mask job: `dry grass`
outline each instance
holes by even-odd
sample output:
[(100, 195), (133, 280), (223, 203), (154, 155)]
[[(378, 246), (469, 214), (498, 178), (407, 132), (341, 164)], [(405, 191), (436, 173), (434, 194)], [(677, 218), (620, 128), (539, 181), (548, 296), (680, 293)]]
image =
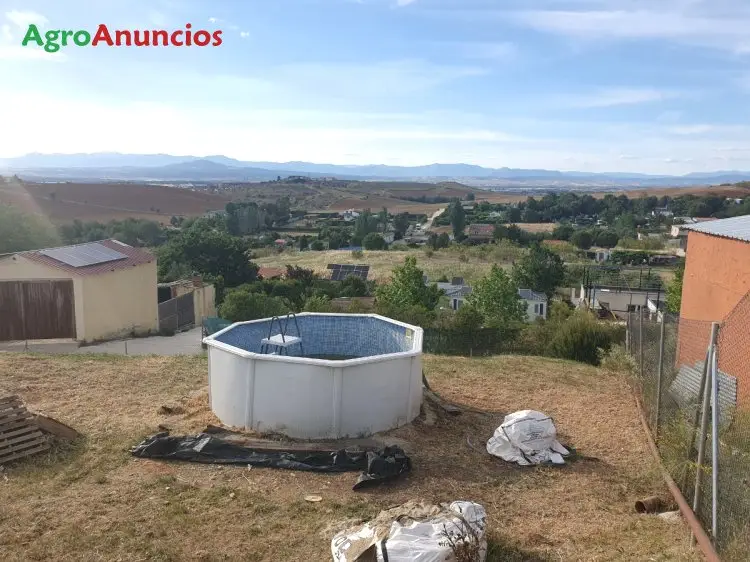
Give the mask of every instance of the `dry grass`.
[[(331, 274), (326, 268), (328, 264), (370, 264), (369, 280), (385, 281), (390, 278), (394, 267), (403, 263), (408, 255), (417, 256), (418, 265), (432, 281), (445, 274), (449, 279), (455, 276), (463, 277), (469, 283), (475, 281), (488, 273), (495, 257), (491, 255), (480, 256), (475, 248), (462, 249), (438, 251), (429, 256), (420, 250), (388, 251), (364, 251), (364, 257), (354, 258), (351, 251), (332, 250), (321, 252), (308, 251), (304, 252), (288, 251), (252, 260), (260, 266), (273, 267), (283, 267), (287, 264), (311, 269), (324, 276)], [(459, 256), (463, 254), (469, 258), (467, 262), (460, 261)]]
[[(484, 360), (425, 356), (425, 370), (434, 388), (454, 401), (488, 411), (489, 415), (466, 412), (458, 418), (438, 418), (433, 426), (420, 421), (390, 434), (411, 453), (415, 471), (404, 480), (363, 493), (351, 491), (355, 474), (332, 475), (147, 461), (130, 458), (126, 450), (163, 423), (177, 431), (197, 431), (213, 419), (201, 390), (207, 379), (205, 358), (139, 358), (96, 356), (39, 356), (0, 353), (0, 378), (3, 389), (22, 395), (31, 409), (43, 411), (73, 426), (84, 435), (78, 443), (9, 467), (0, 483), (0, 560), (217, 560), (330, 561), (330, 538), (341, 521), (374, 516), (379, 510), (413, 499), (437, 502), (462, 499), (483, 503), (489, 516), (490, 560), (697, 560), (688, 547), (685, 527), (633, 512), (635, 499), (666, 492), (647, 447), (627, 384), (622, 377), (587, 366), (552, 360), (509, 356)], [(553, 415), (565, 442), (575, 446), (579, 458), (561, 468), (518, 468), (488, 456), (482, 447), (506, 412), (524, 408), (539, 409)], [(161, 405), (182, 404), (186, 413), (165, 417), (157, 412)], [(322, 503), (305, 503), (306, 494), (321, 494)]]
[(557, 225), (556, 223), (517, 223), (518, 227), (523, 230), (532, 233), (549, 233), (553, 231)]

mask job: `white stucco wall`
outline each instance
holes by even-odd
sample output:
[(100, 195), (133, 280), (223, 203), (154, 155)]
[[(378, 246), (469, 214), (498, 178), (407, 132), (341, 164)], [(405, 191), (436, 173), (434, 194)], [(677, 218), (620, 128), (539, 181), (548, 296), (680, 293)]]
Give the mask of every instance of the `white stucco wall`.
[[(548, 313), (548, 302), (528, 300), (523, 299), (526, 305), (526, 314), (528, 322), (534, 322), (537, 318), (541, 318), (546, 320)], [(540, 306), (538, 305), (543, 305), (543, 313), (535, 312), (535, 306)]]

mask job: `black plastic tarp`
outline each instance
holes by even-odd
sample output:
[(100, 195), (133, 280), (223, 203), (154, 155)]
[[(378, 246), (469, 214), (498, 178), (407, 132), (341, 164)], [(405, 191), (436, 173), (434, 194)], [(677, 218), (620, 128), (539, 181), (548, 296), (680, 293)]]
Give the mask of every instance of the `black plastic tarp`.
[(362, 471), (353, 489), (356, 490), (390, 480), (411, 471), (411, 460), (399, 446), (389, 446), (377, 451), (356, 452), (344, 450), (334, 452), (328, 451), (300, 451), (296, 452), (259, 450), (233, 443), (210, 434), (203, 433), (193, 436), (171, 436), (167, 433), (160, 433), (146, 439), (131, 450), (132, 455), (142, 458), (185, 461), (212, 464), (240, 464), (261, 467), (328, 473)]

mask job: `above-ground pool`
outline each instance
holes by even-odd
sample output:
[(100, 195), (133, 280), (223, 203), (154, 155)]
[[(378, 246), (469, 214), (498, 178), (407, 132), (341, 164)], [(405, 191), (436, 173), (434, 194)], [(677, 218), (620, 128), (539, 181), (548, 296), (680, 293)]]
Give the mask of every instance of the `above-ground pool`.
[[(296, 318), (266, 319), (234, 324), (204, 339), (208, 347), (209, 369), (209, 398), (212, 410), (224, 424), (264, 432), (276, 432), (298, 438), (335, 438), (363, 436), (401, 426), (418, 417), (422, 398), (422, 371), (421, 360), (423, 332), (420, 328), (375, 315), (299, 313)], [(286, 323), (285, 345), (264, 345), (263, 339), (280, 334)]]

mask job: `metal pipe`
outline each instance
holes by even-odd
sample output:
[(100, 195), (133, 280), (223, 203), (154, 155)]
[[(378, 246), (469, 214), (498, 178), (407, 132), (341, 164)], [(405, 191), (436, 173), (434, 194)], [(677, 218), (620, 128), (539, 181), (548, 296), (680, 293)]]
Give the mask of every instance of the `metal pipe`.
[[(662, 382), (665, 345), (665, 333), (666, 315), (662, 313), (660, 328), (660, 336), (659, 359), (657, 374), (656, 396), (655, 403), (655, 411), (654, 432), (658, 442), (659, 430), (660, 405)], [(657, 317), (658, 315), (658, 307), (657, 309)]]
[(719, 418), (718, 373), (717, 346), (714, 345), (712, 364), (712, 442), (712, 535), (715, 545), (718, 529), (718, 484), (719, 462), (719, 439), (718, 434)]
[(644, 360), (643, 337), (643, 308), (641, 305), (640, 309), (639, 320), (639, 346), (640, 368), (640, 378), (643, 379), (644, 375)]
[(711, 366), (714, 358), (716, 341), (718, 336), (719, 324), (715, 322), (712, 324), (711, 337), (702, 379), (702, 390), (703, 394), (700, 433), (698, 447), (698, 458), (696, 464), (696, 476), (694, 489), (693, 510), (697, 511), (700, 503), (701, 489), (701, 475), (703, 468), (703, 463), (705, 456), (705, 443), (707, 436), (708, 417), (710, 402), (711, 377), (710, 376)]
[(649, 430), (641, 402), (635, 392), (634, 395), (642, 426), (646, 435), (647, 440), (649, 447), (659, 466), (664, 479), (691, 531), (691, 534), (695, 539), (707, 562), (721, 562), (711, 541), (684, 497), (682, 493), (662, 464), (658, 449), (655, 444)]

